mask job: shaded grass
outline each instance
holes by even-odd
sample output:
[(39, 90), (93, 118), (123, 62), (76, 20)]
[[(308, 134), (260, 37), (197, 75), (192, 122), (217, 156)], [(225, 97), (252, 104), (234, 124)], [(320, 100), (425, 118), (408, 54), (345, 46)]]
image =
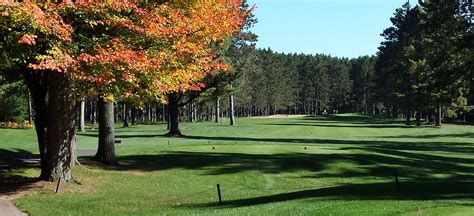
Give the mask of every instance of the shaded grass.
[[(83, 185), (65, 185), (60, 194), (54, 195), (54, 184), (34, 191), (16, 201), (20, 207), (35, 215), (131, 215), (181, 214), (280, 215), (296, 214), (313, 215), (397, 215), (401, 214), (444, 215), (467, 215), (474, 210), (474, 154), (473, 127), (450, 125), (440, 129), (431, 127), (412, 128), (403, 126), (401, 122), (358, 115), (341, 116), (330, 118), (275, 119), (239, 119), (237, 126), (232, 128), (222, 124), (205, 123), (183, 124), (184, 137), (176, 138), (162, 136), (165, 132), (165, 125), (150, 125), (118, 129), (117, 134), (123, 141), (116, 149), (122, 165), (114, 167), (106, 167), (87, 161), (88, 157), (80, 158), (85, 166), (74, 168), (74, 177)], [(89, 131), (78, 136), (79, 149), (95, 149), (97, 131)], [(221, 183), (224, 202), (218, 207), (215, 185)], [(400, 176), (400, 191), (397, 192), (393, 175), (396, 170)], [(26, 168), (28, 176), (37, 168)]]

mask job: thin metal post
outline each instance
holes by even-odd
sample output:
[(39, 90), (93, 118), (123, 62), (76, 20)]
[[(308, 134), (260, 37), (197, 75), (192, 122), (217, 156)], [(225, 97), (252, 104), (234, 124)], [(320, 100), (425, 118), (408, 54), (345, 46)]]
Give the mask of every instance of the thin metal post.
[(59, 187), (61, 182), (61, 178), (59, 178), (58, 181), (55, 193), (57, 194), (59, 190)]
[(218, 195), (219, 205), (221, 205), (222, 204), (222, 200), (220, 186), (221, 185), (217, 184), (217, 189)]

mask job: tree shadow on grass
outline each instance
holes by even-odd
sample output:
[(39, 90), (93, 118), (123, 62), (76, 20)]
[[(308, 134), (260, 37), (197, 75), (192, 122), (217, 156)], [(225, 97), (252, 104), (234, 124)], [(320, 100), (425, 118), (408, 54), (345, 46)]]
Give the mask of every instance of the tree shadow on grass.
[(409, 150), (416, 151), (442, 151), (464, 153), (474, 153), (474, 143), (458, 142), (408, 142), (392, 141), (370, 140), (355, 140), (333, 139), (322, 139), (300, 138), (261, 138), (239, 137), (227, 137), (205, 136), (182, 136), (181, 138), (196, 140), (209, 140), (216, 141), (239, 142), (266, 143), (278, 143), (295, 144), (318, 145), (344, 145), (367, 146), (374, 146), (391, 149)]
[[(161, 134), (121, 134), (117, 133), (115, 136), (116, 139), (134, 138), (147, 138), (164, 137), (174, 137)], [(98, 133), (82, 133), (77, 135), (88, 137), (98, 138)]]
[[(212, 149), (210, 144), (208, 152), (163, 152), (159, 154), (143, 155), (131, 155), (118, 157), (122, 164), (117, 167), (102, 167), (106, 169), (123, 170), (157, 171), (179, 169), (192, 170), (201, 170), (202, 175), (214, 175), (237, 174), (245, 172), (259, 172), (271, 174), (290, 173), (303, 171), (306, 173), (295, 178), (332, 178), (387, 179), (386, 183), (349, 184), (336, 186), (329, 188), (321, 188), (276, 194), (266, 196), (245, 198), (235, 200), (225, 201), (223, 206), (234, 207), (254, 205), (310, 198), (364, 200), (394, 199), (398, 200), (409, 199), (416, 200), (433, 199), (474, 199), (473, 183), (474, 175), (474, 158), (463, 157), (467, 154), (474, 152), (473, 143), (429, 142), (424, 143), (414, 142), (401, 142), (364, 140), (294, 139), (223, 137), (185, 136), (184, 139), (225, 141), (274, 142), (304, 144), (309, 148), (307, 152), (301, 146), (301, 152), (278, 154), (263, 154), (223, 153), (215, 152), (219, 147)], [(400, 194), (387, 194), (387, 191), (395, 191), (393, 176), (395, 170), (400, 174), (402, 188)], [(311, 149), (320, 147), (315, 145), (330, 146), (332, 150), (326, 153), (318, 153)], [(212, 203), (203, 203), (193, 207), (215, 205)]]
[(445, 138), (474, 138), (474, 131), (473, 133), (469, 133), (453, 134), (440, 134), (422, 135), (409, 135), (391, 136), (383, 136), (379, 138), (397, 138), (416, 139), (426, 139)]
[(266, 124), (269, 125), (292, 126), (312, 126), (319, 127), (342, 128), (407, 128), (405, 129), (413, 128), (428, 127), (432, 128), (435, 125), (424, 125), (416, 127), (414, 122), (409, 126), (405, 125), (405, 120), (387, 118), (378, 116), (360, 115), (362, 116), (340, 116), (330, 115), (332, 116), (320, 117), (308, 117), (301, 119), (296, 120), (291, 123), (277, 124)]
[(34, 187), (34, 184), (40, 180), (37, 178), (26, 177), (18, 170), (24, 168), (39, 168), (39, 159), (38, 155), (35, 155), (30, 152), (18, 149), (13, 150), (15, 151), (4, 149), (0, 149), (0, 196), (8, 196), (16, 194), (21, 191)]
[[(474, 181), (467, 181), (448, 180), (444, 181), (416, 181), (400, 182), (400, 191), (397, 191), (396, 186), (393, 182), (381, 183), (353, 184), (313, 189), (308, 189), (262, 196), (223, 201), (220, 207), (228, 208), (250, 206), (306, 199), (342, 200), (442, 200), (465, 199), (470, 199), (474, 198)], [(184, 205), (185, 208), (208, 207), (217, 206), (217, 202), (204, 203)], [(464, 205), (473, 205), (471, 202)]]
[(9, 150), (5, 149), (0, 149), (0, 173), (7, 172), (7, 171), (19, 168), (26, 167), (36, 167), (38, 164), (39, 160), (39, 156), (31, 153), (31, 152), (20, 149)]
[(402, 128), (406, 129), (409, 128), (413, 128), (413, 126), (408, 126), (392, 124), (377, 124), (379, 125), (373, 124), (319, 124), (315, 122), (316, 123), (273, 123), (265, 124), (263, 125), (278, 126), (303, 126), (316, 127), (337, 128)]
[[(115, 137), (119, 139), (138, 138), (155, 138), (159, 137), (166, 138), (211, 141), (234, 142), (239, 142), (245, 144), (241, 142), (262, 143), (301, 144), (304, 145), (355, 145), (362, 146), (366, 145), (383, 146), (387, 148), (421, 151), (447, 151), (463, 153), (474, 153), (474, 143), (460, 142), (435, 142), (437, 141), (423, 142), (397, 141), (367, 140), (355, 140), (333, 139), (323, 139), (301, 138), (264, 138), (242, 137), (232, 137), (210, 136), (185, 135), (178, 137), (172, 137), (160, 134), (133, 134), (121, 135), (119, 134)], [(98, 134), (81, 134), (81, 136), (98, 137)]]
[[(155, 155), (133, 155), (120, 157), (121, 165), (117, 167), (109, 167), (103, 168), (125, 171), (131, 170), (150, 171), (159, 171), (176, 169), (195, 170), (201, 170), (203, 175), (216, 175), (237, 174), (245, 172), (258, 172), (270, 174), (290, 173), (304, 171), (315, 174), (305, 176), (301, 175), (294, 178), (315, 178), (319, 179), (332, 178), (349, 179), (353, 178), (366, 179), (378, 179), (377, 182), (355, 184), (351, 183), (322, 188), (307, 189), (309, 188), (282, 190), (287, 192), (273, 194), (275, 191), (266, 191), (264, 196), (250, 197), (224, 201), (221, 206), (230, 208), (306, 199), (343, 200), (415, 200), (474, 199), (474, 158), (460, 158), (427, 154), (416, 154), (404, 151), (380, 149), (376, 147), (362, 147), (357, 149), (359, 153), (309, 154), (302, 153), (290, 154), (269, 154), (213, 153), (183, 152), (167, 152)], [(215, 201), (195, 204), (185, 204), (180, 207), (191, 208), (216, 206)], [(395, 170), (400, 176), (400, 191), (397, 193), (394, 177)], [(335, 170), (330, 167), (338, 164), (340, 166)], [(352, 167), (345, 166), (351, 163)], [(350, 153), (349, 149), (343, 150)]]
[[(120, 170), (131, 170), (152, 171), (176, 169), (203, 170), (205, 175), (237, 174), (242, 172), (255, 171), (273, 174), (307, 171), (315, 174), (301, 177), (314, 178), (334, 177), (338, 178), (355, 177), (391, 177), (396, 170), (405, 178), (420, 180), (432, 179), (434, 175), (444, 175), (453, 178), (465, 180), (474, 177), (474, 159), (468, 158), (459, 158), (426, 154), (418, 154), (401, 151), (381, 149), (372, 147), (356, 149), (363, 153), (357, 153), (311, 154), (297, 153), (265, 155), (267, 154), (260, 154), (218, 153), (172, 152), (154, 155), (133, 155), (120, 157), (121, 166), (114, 168)], [(340, 163), (351, 164), (357, 169), (340, 167), (336, 173), (332, 172), (327, 173), (329, 166)]]

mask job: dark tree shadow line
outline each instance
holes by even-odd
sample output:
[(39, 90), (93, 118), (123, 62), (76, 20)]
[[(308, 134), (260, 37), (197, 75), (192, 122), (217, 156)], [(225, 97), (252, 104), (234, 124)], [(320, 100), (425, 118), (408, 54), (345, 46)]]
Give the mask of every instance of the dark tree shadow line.
[[(433, 181), (429, 182), (417, 181), (403, 182), (399, 191), (397, 191), (393, 183), (381, 183), (353, 184), (313, 189), (307, 189), (290, 192), (286, 192), (270, 195), (231, 200), (225, 200), (219, 205), (215, 202), (182, 205), (187, 208), (206, 207), (218, 206), (228, 208), (251, 206), (304, 199), (345, 200), (436, 200), (451, 200), (455, 199), (460, 200), (473, 198), (473, 181), (459, 181), (454, 180), (450, 181)], [(474, 203), (466, 202), (459, 205), (474, 206)]]

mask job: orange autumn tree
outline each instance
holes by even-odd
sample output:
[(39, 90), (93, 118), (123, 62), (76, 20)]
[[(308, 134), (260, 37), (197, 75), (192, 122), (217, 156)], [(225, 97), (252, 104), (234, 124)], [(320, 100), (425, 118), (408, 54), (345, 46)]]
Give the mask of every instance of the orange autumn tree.
[[(149, 99), (159, 100), (166, 102), (166, 96), (172, 92), (197, 91), (204, 86), (198, 81), (213, 71), (225, 71), (230, 67), (217, 61), (211, 45), (219, 42), (240, 29), (247, 12), (240, 9), (241, 1), (203, 1), (170, 1), (162, 4), (123, 2), (103, 2), (92, 4), (88, 2), (65, 5), (65, 11), (70, 11), (81, 16), (79, 23), (74, 24), (83, 35), (95, 34), (100, 37), (87, 37), (85, 41), (81, 43), (81, 49), (87, 51), (79, 53), (77, 58), (80, 68), (74, 75), (76, 79), (82, 81), (100, 96), (99, 103), (99, 125), (101, 119), (100, 114), (102, 99), (110, 102), (116, 98), (140, 100)], [(100, 140), (101, 136), (99, 131), (99, 147), (95, 159), (107, 163), (114, 163), (115, 159), (114, 148), (113, 129), (102, 133), (110, 139)], [(113, 125), (111, 116), (107, 124)], [(114, 112), (110, 104), (109, 113)], [(103, 43), (94, 43), (99, 40)]]
[[(216, 43), (238, 30), (243, 23), (245, 12), (239, 9), (240, 1), (230, 0), (169, 1), (163, 4), (151, 1), (66, 1), (62, 3), (37, 3), (33, 1), (26, 1), (19, 3), (7, 1), (0, 2), (0, 27), (9, 30), (1, 33), (17, 41), (13, 47), (19, 52), (9, 54), (12, 59), (19, 59), (18, 66), (26, 74), (31, 74), (32, 83), (40, 83), (39, 87), (29, 87), (33, 91), (43, 89), (34, 104), (41, 104), (35, 109), (45, 111), (49, 119), (38, 134), (38, 140), (44, 140), (45, 151), (44, 166), (42, 166), (42, 178), (48, 180), (56, 180), (60, 178), (66, 181), (73, 180), (69, 169), (74, 159), (74, 94), (94, 94), (109, 102), (118, 98), (153, 98), (165, 101), (167, 93), (201, 89), (202, 85), (197, 81), (213, 70), (226, 70), (228, 66), (215, 61), (215, 56), (210, 48), (211, 44)], [(109, 152), (109, 157), (115, 157), (114, 152)], [(104, 148), (114, 148), (109, 145)], [(2, 51), (8, 52), (1, 46)]]
[[(96, 34), (100, 37), (89, 38), (79, 46), (84, 49), (77, 53), (78, 67), (74, 74), (75, 79), (83, 81), (90, 86), (99, 94), (105, 93), (111, 97), (152, 97), (166, 102), (166, 95), (171, 92), (184, 91), (200, 89), (202, 85), (197, 82), (211, 72), (217, 70), (227, 70), (229, 66), (216, 61), (211, 45), (220, 41), (239, 30), (245, 17), (245, 12), (240, 10), (240, 1), (234, 0), (197, 0), (195, 1), (172, 1), (155, 5), (151, 3), (130, 3), (136, 1), (130, 1), (90, 3), (92, 1), (80, 1), (66, 6), (80, 12), (82, 25), (89, 25), (84, 35)], [(99, 43), (89, 41), (99, 39)], [(112, 13), (109, 8), (115, 9)]]
[(35, 123), (41, 162), (41, 173), (40, 178), (44, 180), (56, 180), (60, 178), (66, 181), (71, 181), (70, 167), (74, 159), (73, 151), (74, 147), (74, 98), (70, 91), (71, 87), (68, 68), (76, 63), (66, 48), (72, 41), (72, 27), (64, 22), (53, 4), (28, 1), (17, 2), (2, 0), (0, 4), (0, 52), (11, 62), (9, 70), (14, 74), (23, 77), (31, 93), (35, 110)]

